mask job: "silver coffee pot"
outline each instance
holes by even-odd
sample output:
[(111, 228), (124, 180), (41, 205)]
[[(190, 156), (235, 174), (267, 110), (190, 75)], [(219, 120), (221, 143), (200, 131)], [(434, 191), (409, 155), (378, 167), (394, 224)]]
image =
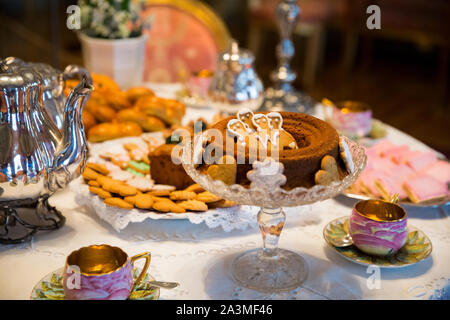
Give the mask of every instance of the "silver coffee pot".
[(241, 109), (246, 108), (251, 110), (255, 110), (259, 108), (263, 101), (264, 90), (263, 85), (254, 68), (254, 55), (248, 50), (239, 48), (238, 43), (233, 39), (229, 45), (228, 49), (219, 54), (217, 68), (211, 81), (208, 91), (208, 102), (212, 107), (227, 113), (234, 113)]
[[(85, 166), (87, 154), (87, 147), (81, 115), (82, 108), (92, 92), (93, 86), (90, 74), (82, 68), (72, 65), (67, 67), (63, 73), (59, 73), (48, 65), (27, 63), (16, 58), (8, 58), (0, 61), (0, 202), (24, 199), (37, 199), (44, 196), (49, 196), (57, 190), (66, 186), (70, 181), (79, 176)], [(76, 75), (80, 76), (80, 82), (72, 91), (66, 100), (63, 94), (63, 77), (72, 77)]]

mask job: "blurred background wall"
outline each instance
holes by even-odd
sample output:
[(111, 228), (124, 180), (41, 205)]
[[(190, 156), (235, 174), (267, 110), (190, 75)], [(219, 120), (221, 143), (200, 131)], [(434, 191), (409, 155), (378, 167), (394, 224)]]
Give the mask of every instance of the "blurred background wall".
[[(292, 65), (298, 75), (295, 85), (319, 101), (325, 97), (335, 101), (350, 99), (364, 101), (373, 107), (375, 117), (410, 134), (450, 157), (450, 101), (447, 93), (448, 89), (450, 32), (450, 0), (298, 0), (301, 9), (300, 22), (294, 35), (296, 52)], [(76, 0), (0, 0), (0, 57), (16, 56), (25, 60), (45, 62), (61, 69), (70, 63), (83, 64), (80, 45), (75, 33), (66, 28), (66, 8), (72, 4), (76, 4)], [(232, 36), (238, 40), (241, 46), (249, 48), (256, 54), (256, 68), (266, 85), (270, 84), (269, 75), (276, 65), (275, 47), (279, 39), (274, 18), (274, 10), (278, 0), (204, 0), (224, 21)], [(366, 7), (372, 3), (381, 7), (381, 30), (367, 30), (366, 25)]]

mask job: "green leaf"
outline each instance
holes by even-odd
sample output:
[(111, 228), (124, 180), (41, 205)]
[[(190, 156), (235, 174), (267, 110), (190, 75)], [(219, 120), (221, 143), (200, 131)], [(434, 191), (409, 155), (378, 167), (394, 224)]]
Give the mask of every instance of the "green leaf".
[(47, 299), (46, 295), (45, 294), (42, 289), (35, 289), (36, 296), (41, 299)]
[(346, 235), (347, 233), (343, 230), (341, 226), (334, 224), (330, 224), (330, 228), (333, 233), (337, 235)]
[(55, 273), (53, 273), (51, 277), (50, 282), (53, 286), (59, 286), (57, 285), (61, 286), (62, 284), (62, 276)]
[(428, 248), (428, 244), (419, 244), (417, 245), (405, 245), (401, 250), (406, 253), (411, 254), (416, 254), (421, 252)]
[(413, 244), (416, 240), (418, 236), (418, 231), (412, 231), (414, 232), (410, 232), (408, 235), (406, 243), (409, 244)]
[(64, 290), (61, 282), (54, 284), (50, 282), (43, 281), (41, 285), (42, 289), (46, 291), (52, 290), (57, 291), (62, 291)]

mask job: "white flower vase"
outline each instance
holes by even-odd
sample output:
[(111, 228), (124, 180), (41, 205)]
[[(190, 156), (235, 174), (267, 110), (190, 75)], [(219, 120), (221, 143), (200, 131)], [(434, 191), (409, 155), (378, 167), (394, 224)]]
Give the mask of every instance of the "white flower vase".
[(105, 39), (89, 37), (84, 34), (80, 33), (79, 36), (82, 46), (83, 59), (86, 69), (92, 72), (106, 75), (114, 79), (121, 88), (125, 90), (131, 87), (140, 85), (143, 81), (143, 77), (146, 45), (148, 39), (148, 35), (144, 34), (139, 37), (123, 39)]

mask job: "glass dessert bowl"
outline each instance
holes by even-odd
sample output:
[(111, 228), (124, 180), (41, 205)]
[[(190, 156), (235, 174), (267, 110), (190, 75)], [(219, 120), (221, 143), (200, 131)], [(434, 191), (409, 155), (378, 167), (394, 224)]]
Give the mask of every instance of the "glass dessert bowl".
[(205, 173), (199, 170), (195, 163), (194, 142), (185, 143), (181, 159), (184, 169), (191, 178), (205, 189), (228, 200), (234, 201), (242, 205), (251, 205), (260, 207), (257, 220), (263, 239), (263, 248), (247, 251), (237, 256), (232, 262), (232, 275), (239, 284), (249, 288), (265, 292), (273, 292), (290, 290), (299, 286), (307, 279), (308, 267), (305, 259), (296, 253), (288, 250), (278, 248), (278, 241), (285, 223), (286, 216), (281, 207), (290, 207), (310, 204), (337, 196), (349, 187), (357, 178), (364, 168), (366, 163), (366, 157), (363, 147), (345, 137), (340, 137), (347, 143), (354, 165), (354, 170), (339, 181), (334, 181), (327, 185), (316, 185), (310, 188), (298, 187), (288, 190), (281, 188), (286, 181), (283, 164), (269, 157), (262, 161), (254, 161), (252, 170), (246, 174), (251, 182), (249, 187), (238, 184), (228, 185), (219, 180), (215, 180)]

